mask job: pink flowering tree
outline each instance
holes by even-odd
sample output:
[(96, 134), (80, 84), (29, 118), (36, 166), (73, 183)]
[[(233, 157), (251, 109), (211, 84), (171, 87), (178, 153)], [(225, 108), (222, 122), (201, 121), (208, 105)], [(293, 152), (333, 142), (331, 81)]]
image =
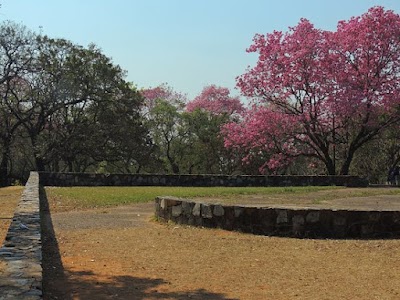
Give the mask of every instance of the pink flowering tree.
[(163, 172), (179, 174), (179, 173), (186, 172), (191, 150), (191, 143), (189, 134), (186, 128), (185, 121), (182, 115), (186, 100), (186, 96), (176, 91), (167, 85), (164, 84), (154, 88), (144, 89), (141, 92), (144, 97), (145, 106), (143, 110), (146, 118), (150, 133), (150, 136), (157, 149), (155, 154), (157, 163), (161, 164), (155, 172), (159, 172), (161, 167)]
[(146, 114), (150, 111), (157, 105), (157, 101), (165, 101), (181, 109), (182, 109), (187, 101), (187, 95), (183, 94), (176, 91), (171, 87), (165, 83), (155, 87), (151, 87), (146, 89), (142, 89), (141, 92), (144, 98), (144, 113)]
[(355, 154), (361, 148), (400, 120), (400, 16), (389, 10), (385, 10), (381, 7), (373, 7), (365, 14), (338, 23), (337, 30), (333, 32), (316, 29), (307, 19), (301, 19), (298, 25), (289, 29), (286, 33), (276, 31), (266, 35), (257, 34), (247, 52), (256, 52), (259, 56), (256, 66), (237, 78), (237, 84), (244, 95), (253, 99), (255, 107), (247, 113), (240, 124), (230, 124), (226, 126), (226, 146), (231, 148), (240, 147), (247, 149), (249, 159), (256, 154), (258, 149), (262, 148), (271, 152), (271, 159), (264, 165), (273, 168), (293, 157), (302, 155), (321, 161), (325, 166), (328, 174), (348, 174)]
[(207, 111), (215, 115), (219, 115), (224, 114), (230, 115), (239, 113), (243, 112), (243, 106), (240, 101), (239, 97), (232, 97), (228, 88), (215, 86), (216, 85), (210, 85), (205, 87), (199, 95), (193, 100), (189, 102), (186, 106), (186, 111), (191, 112), (197, 109)]
[(222, 127), (222, 131), (225, 137), (225, 147), (229, 148), (242, 157), (242, 162), (246, 165), (253, 165), (256, 161), (259, 165), (259, 173), (264, 173), (268, 170), (274, 173), (285, 167), (292, 162), (293, 159), (299, 155), (299, 144), (296, 139), (302, 139), (293, 135), (299, 128), (296, 116), (288, 115), (273, 111), (269, 107), (255, 105), (242, 114), (242, 118), (240, 122), (231, 122)]
[(236, 165), (232, 156), (232, 152), (228, 150), (224, 147), (224, 141), (221, 132), (222, 126), (238, 118), (239, 114), (245, 111), (239, 97), (231, 96), (229, 89), (224, 87), (220, 87), (215, 85), (211, 85), (204, 87), (201, 93), (186, 105), (186, 119), (196, 142), (195, 146), (196, 152), (194, 160), (199, 162), (196, 165), (197, 171), (201, 173), (232, 173)]

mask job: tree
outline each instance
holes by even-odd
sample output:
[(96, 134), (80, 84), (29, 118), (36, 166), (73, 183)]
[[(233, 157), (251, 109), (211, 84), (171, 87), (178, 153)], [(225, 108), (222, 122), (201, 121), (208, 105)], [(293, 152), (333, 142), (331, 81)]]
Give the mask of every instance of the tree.
[(355, 162), (352, 167), (351, 171), (356, 175), (366, 176), (370, 182), (379, 183), (384, 183), (388, 181), (388, 177), (389, 171), (394, 169), (396, 166), (400, 165), (400, 124), (394, 126), (387, 129), (378, 137), (369, 142), (367, 146), (363, 147), (355, 156), (354, 160)]
[(189, 159), (193, 143), (184, 117), (183, 112), (186, 100), (186, 96), (173, 90), (172, 88), (165, 84), (153, 88), (145, 89), (141, 91), (145, 98), (145, 115), (150, 132), (150, 136), (156, 147), (156, 160), (162, 165), (157, 167), (152, 171), (159, 172), (163, 168), (163, 172), (176, 174), (185, 173), (190, 173), (192, 163)]
[(107, 72), (101, 69), (102, 57), (99, 52), (94, 49), (85, 49), (65, 40), (37, 36), (37, 53), (33, 63), (34, 68), (21, 79), (22, 83), (15, 86), (19, 93), (14, 93), (15, 103), (9, 106), (12, 113), (18, 120), (24, 120), (22, 123), (31, 143), (37, 170), (43, 171), (51, 159), (52, 149), (55, 144), (49, 133), (58, 131), (61, 125), (57, 124), (56, 117), (61, 110), (68, 111), (72, 106), (79, 107), (84, 107), (97, 96), (100, 96), (102, 81), (101, 72)]
[(159, 100), (163, 100), (181, 109), (187, 101), (187, 96), (174, 90), (172, 87), (168, 86), (169, 85), (165, 83), (155, 87), (148, 88), (146, 89), (142, 89), (141, 92), (145, 100), (143, 110), (144, 114), (146, 115), (157, 105)]
[(220, 115), (225, 114), (229, 116), (243, 112), (243, 106), (240, 101), (239, 97), (231, 97), (230, 92), (228, 88), (220, 87), (213, 85), (209, 85), (204, 88), (200, 94), (193, 100), (189, 102), (186, 106), (186, 111), (191, 112), (197, 109), (204, 110), (216, 115)]
[(232, 173), (236, 165), (230, 152), (224, 146), (223, 138), (221, 134), (221, 129), (224, 124), (235, 120), (244, 109), (239, 97), (232, 97), (228, 88), (220, 87), (213, 85), (204, 87), (200, 94), (186, 105), (186, 118), (190, 131), (195, 138), (193, 161), (197, 162), (193, 165), (197, 173)]
[[(254, 106), (248, 113), (253, 114), (255, 121), (247, 115), (240, 125), (231, 124), (227, 128), (227, 147), (244, 145), (249, 153), (260, 147), (259, 137), (265, 136), (263, 150), (268, 152), (272, 159), (268, 163), (272, 169), (298, 156), (304, 156), (321, 161), (329, 174), (348, 174), (355, 154), (369, 142), (380, 135), (384, 130), (400, 121), (399, 97), (400, 73), (400, 16), (389, 10), (385, 10), (381, 7), (373, 7), (364, 15), (339, 22), (336, 32), (330, 32), (317, 29), (306, 19), (301, 19), (299, 24), (284, 34), (278, 31), (265, 35), (257, 34), (248, 52), (256, 52), (260, 55), (256, 66), (237, 78), (237, 84), (243, 94), (254, 99)], [(282, 122), (289, 126), (282, 131)]]
[(38, 170), (44, 170), (51, 162), (56, 169), (61, 161), (69, 171), (83, 171), (104, 161), (111, 163), (123, 164), (125, 173), (132, 170), (142, 155), (148, 151), (148, 141), (147, 130), (143, 125), (140, 109), (143, 102), (142, 95), (124, 80), (125, 73), (120, 67), (115, 65), (95, 45), (90, 45), (87, 49), (73, 44), (64, 40), (56, 40), (43, 37), (40, 41), (40, 50), (39, 63), (41, 72), (35, 76), (35, 88), (30, 95), (34, 109), (24, 126), (31, 140)]
[(232, 169), (232, 161), (229, 151), (224, 148), (223, 141), (220, 131), (222, 125), (234, 119), (243, 108), (238, 97), (231, 97), (228, 89), (213, 85), (205, 87), (201, 93), (193, 100), (188, 103), (185, 96), (175, 91), (165, 84), (154, 88), (142, 90), (145, 100), (145, 111), (152, 140), (157, 148), (156, 155), (160, 164), (159, 168), (152, 169), (158, 172), (162, 168), (163, 172), (176, 174), (189, 173), (230, 173)]
[(0, 102), (0, 140), (1, 144), (0, 173), (0, 186), (7, 185), (10, 168), (11, 158), (11, 148), (16, 136), (18, 130), (25, 120), (24, 118), (18, 118), (9, 111), (16, 108), (13, 104), (20, 105), (14, 101), (17, 91), (16, 87), (24, 85), (22, 78), (33, 68), (32, 62), (34, 58), (36, 48), (35, 43), (35, 35), (25, 27), (11, 22), (5, 22), (0, 27), (0, 91), (1, 95)]
[(71, 171), (139, 172), (141, 168), (153, 160), (154, 145), (147, 129), (148, 119), (143, 119), (143, 96), (132, 84), (125, 81), (125, 72), (107, 57), (93, 44), (86, 48), (63, 39), (53, 39), (46, 36), (37, 35), (22, 26), (8, 22), (0, 25), (0, 185), (11, 184), (11, 175), (15, 179), (24, 179), (30, 170)]
[[(152, 155), (154, 150), (154, 146), (150, 138), (148, 129), (145, 124), (145, 120), (141, 114), (141, 110), (144, 100), (140, 92), (125, 82), (123, 81), (117, 81), (111, 98), (105, 101), (103, 100), (99, 103), (95, 103), (94, 107), (89, 107), (88, 115), (91, 119), (91, 126), (97, 134), (95, 134), (91, 149), (92, 154), (90, 156), (93, 160), (98, 162), (103, 161), (107, 162), (109, 172), (120, 172), (127, 173), (138, 172), (152, 160)], [(97, 146), (104, 145), (101, 147)]]

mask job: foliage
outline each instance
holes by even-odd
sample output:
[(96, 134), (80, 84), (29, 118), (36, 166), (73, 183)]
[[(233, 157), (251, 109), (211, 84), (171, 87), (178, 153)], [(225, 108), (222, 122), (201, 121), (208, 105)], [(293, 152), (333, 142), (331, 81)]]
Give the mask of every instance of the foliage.
[(259, 53), (259, 59), (255, 67), (249, 70), (237, 79), (237, 84), (244, 95), (254, 99), (254, 106), (248, 111), (240, 124), (230, 123), (226, 128), (226, 146), (230, 148), (242, 147), (247, 154), (245, 159), (250, 158), (261, 151), (268, 161), (261, 168), (273, 171), (300, 155), (322, 162), (329, 174), (348, 174), (355, 155), (364, 146), (388, 128), (400, 121), (399, 97), (400, 71), (400, 16), (391, 11), (386, 11), (381, 7), (374, 7), (362, 16), (339, 22), (337, 31), (331, 32), (316, 29), (307, 19), (301, 19), (299, 24), (285, 33), (277, 31), (266, 35), (257, 34), (254, 38), (254, 43), (247, 51)]
[(195, 99), (191, 101), (186, 105), (186, 109), (188, 112), (192, 112), (197, 109), (204, 110), (216, 115), (220, 115), (225, 114), (230, 115), (240, 113), (243, 111), (243, 106), (238, 97), (231, 97), (229, 89), (222, 87), (218, 87), (214, 85), (210, 85), (205, 87), (200, 94)]
[(381, 7), (373, 7), (365, 14), (338, 23), (337, 31), (331, 32), (317, 29), (305, 18), (285, 33), (276, 31), (265, 35), (257, 34), (248, 51), (258, 53), (258, 63), (237, 79), (237, 85), (251, 102), (247, 108), (226, 88), (213, 85), (206, 86), (198, 96), (192, 99), (165, 84), (152, 88), (137, 90), (134, 85), (125, 80), (125, 72), (93, 44), (84, 48), (67, 40), (38, 35), (21, 25), (5, 21), (0, 26), (0, 186), (11, 184), (13, 180), (25, 181), (30, 170), (85, 172), (123, 172), (238, 174), (274, 173), (279, 174), (352, 174), (366, 176), (373, 182), (384, 182), (389, 168), (400, 164), (400, 139), (399, 135), (400, 113), (399, 91), (400, 81), (400, 16)]
[(46, 36), (35, 35), (24, 27), (11, 23), (4, 23), (0, 28), (0, 60), (4, 74), (0, 74), (0, 116), (0, 138), (2, 154), (0, 168), (0, 184), (10, 184), (9, 178), (13, 173), (16, 178), (23, 178), (30, 169), (56, 171), (83, 171), (96, 170), (101, 162), (108, 161), (109, 171), (122, 170), (126, 172), (137, 171), (142, 163), (150, 156), (152, 145), (144, 125), (141, 109), (143, 101), (142, 95), (124, 80), (125, 72), (107, 57), (93, 44), (86, 48), (63, 39), (53, 39)]
[(166, 85), (162, 85), (158, 87), (142, 90), (145, 99), (147, 123), (150, 129), (150, 135), (157, 149), (155, 153), (159, 165), (155, 172), (172, 173), (230, 173), (233, 168), (231, 154), (223, 147), (223, 139), (220, 133), (221, 126), (236, 117), (238, 112), (243, 110), (242, 105), (237, 97), (231, 97), (228, 88), (212, 86), (205, 87), (201, 94), (188, 103), (186, 98)]

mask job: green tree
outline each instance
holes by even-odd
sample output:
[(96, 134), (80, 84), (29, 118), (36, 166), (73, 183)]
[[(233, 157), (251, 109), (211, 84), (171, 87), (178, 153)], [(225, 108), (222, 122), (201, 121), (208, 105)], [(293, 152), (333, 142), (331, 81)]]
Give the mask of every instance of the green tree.
[(158, 159), (163, 165), (164, 172), (177, 174), (190, 172), (190, 164), (188, 167), (188, 157), (193, 147), (190, 133), (185, 123), (185, 120), (182, 112), (183, 104), (175, 105), (163, 99), (157, 99), (153, 108), (149, 111), (148, 118), (148, 122), (152, 139), (157, 147)]
[(15, 100), (20, 91), (20, 87), (25, 85), (24, 78), (34, 67), (32, 63), (35, 55), (36, 46), (35, 39), (35, 35), (25, 27), (11, 22), (6, 22), (0, 25), (0, 91), (1, 95), (0, 102), (0, 147), (1, 151), (0, 164), (0, 186), (9, 184), (8, 176), (10, 171), (11, 155), (11, 149), (16, 136), (17, 131), (26, 119), (23, 117), (18, 117), (11, 113), (16, 110), (18, 106), (25, 104)]
[(61, 167), (70, 171), (84, 171), (91, 167), (93, 168), (102, 161), (115, 162), (126, 160), (130, 165), (135, 157), (139, 161), (142, 154), (148, 150), (147, 131), (143, 125), (140, 113), (143, 97), (124, 80), (125, 74), (120, 67), (115, 65), (93, 45), (86, 49), (72, 44), (64, 40), (55, 40), (45, 37), (41, 39), (42, 45), (40, 61), (42, 71), (39, 76), (37, 88), (31, 96), (35, 100), (36, 108), (29, 121), (24, 123), (32, 143), (37, 169), (42, 170), (53, 167), (57, 170)]

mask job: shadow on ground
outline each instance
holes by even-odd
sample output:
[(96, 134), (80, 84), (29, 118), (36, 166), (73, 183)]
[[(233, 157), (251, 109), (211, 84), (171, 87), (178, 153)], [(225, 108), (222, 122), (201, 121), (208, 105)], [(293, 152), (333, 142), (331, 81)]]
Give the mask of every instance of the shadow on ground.
[(203, 289), (179, 292), (168, 292), (158, 291), (157, 288), (169, 283), (162, 279), (141, 278), (130, 276), (114, 276), (107, 278), (107, 282), (101, 282), (91, 279), (95, 274), (89, 271), (82, 271), (78, 272), (65, 270), (62, 261), (57, 240), (54, 229), (49, 205), (45, 190), (41, 187), (40, 194), (41, 199), (42, 241), (43, 256), (42, 260), (43, 274), (43, 286), (44, 300), (57, 299), (67, 300), (78, 299), (83, 299), (87, 300), (96, 299), (135, 299), (139, 300), (144, 299), (203, 299), (228, 300), (233, 298), (227, 298), (222, 294), (213, 293)]

